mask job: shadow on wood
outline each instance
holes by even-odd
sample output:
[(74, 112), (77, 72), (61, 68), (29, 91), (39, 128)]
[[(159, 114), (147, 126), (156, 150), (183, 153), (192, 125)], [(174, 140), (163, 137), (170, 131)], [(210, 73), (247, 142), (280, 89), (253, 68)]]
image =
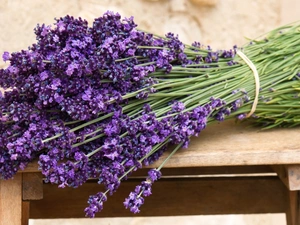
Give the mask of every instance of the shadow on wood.
[[(184, 215), (223, 214), (272, 213), (286, 212), (288, 203), (288, 197), (286, 194), (286, 188), (278, 177), (238, 177), (234, 178), (220, 178), (216, 179), (212, 178), (198, 179), (185, 178), (181, 179), (163, 179), (157, 182), (153, 186), (153, 195), (145, 199), (145, 203), (141, 208), (141, 213), (135, 216), (161, 216)], [(87, 205), (88, 196), (99, 191), (103, 191), (103, 187), (93, 182), (89, 182), (76, 189), (67, 188), (63, 189), (59, 189), (55, 186), (47, 184), (44, 185), (44, 199), (31, 202), (30, 209), (30, 218), (75, 218), (84, 217), (84, 209)], [(97, 214), (98, 217), (116, 217), (132, 216), (134, 215), (123, 207), (123, 201), (141, 180), (130, 180), (122, 183), (119, 189), (113, 196), (109, 196), (102, 212)]]

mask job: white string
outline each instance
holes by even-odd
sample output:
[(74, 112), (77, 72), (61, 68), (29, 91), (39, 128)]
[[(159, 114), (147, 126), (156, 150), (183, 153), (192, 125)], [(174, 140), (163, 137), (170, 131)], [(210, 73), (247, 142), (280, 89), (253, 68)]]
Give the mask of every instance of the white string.
[(254, 101), (252, 105), (251, 111), (246, 115), (246, 118), (250, 117), (255, 111), (258, 103), (258, 98), (259, 94), (260, 84), (259, 75), (257, 70), (255, 66), (252, 62), (243, 52), (239, 51), (237, 51), (236, 54), (240, 56), (243, 59), (253, 72), (255, 80), (256, 86), (255, 97)]

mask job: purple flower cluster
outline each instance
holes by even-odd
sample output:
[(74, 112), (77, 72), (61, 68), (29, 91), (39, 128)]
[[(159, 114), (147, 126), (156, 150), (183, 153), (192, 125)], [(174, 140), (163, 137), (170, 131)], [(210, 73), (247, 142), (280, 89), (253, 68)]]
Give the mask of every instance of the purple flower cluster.
[[(98, 183), (106, 185), (107, 193), (111, 194), (116, 191), (122, 180), (126, 179), (130, 171), (140, 168), (143, 164), (147, 166), (159, 158), (166, 148), (167, 144), (178, 144), (182, 143), (184, 147), (188, 147), (190, 136), (197, 135), (206, 127), (207, 120), (210, 114), (215, 110), (223, 106), (224, 102), (219, 99), (211, 98), (210, 102), (204, 106), (195, 107), (191, 112), (183, 112), (184, 108), (181, 102), (174, 102), (169, 112), (165, 115), (166, 117), (162, 119), (157, 118), (149, 107), (145, 107), (143, 112), (139, 117), (132, 119), (125, 116), (119, 118), (119, 123), (116, 118), (112, 118), (110, 122), (105, 125), (105, 130), (109, 127), (110, 132), (104, 140), (104, 144), (101, 147), (101, 151), (98, 152), (96, 157), (90, 157), (89, 172), (99, 179)], [(150, 170), (148, 179), (137, 187), (124, 202), (125, 207), (135, 213), (139, 212), (139, 208), (144, 202), (143, 197), (151, 195), (151, 187), (153, 182), (160, 178), (161, 174), (156, 170)], [(98, 202), (89, 205), (86, 209), (87, 216), (94, 217), (93, 209), (100, 209), (97, 204), (103, 205)], [(177, 112), (178, 116), (167, 116)], [(156, 148), (157, 144), (161, 147)], [(128, 134), (125, 136), (121, 134)]]
[[(202, 105), (188, 104), (175, 98), (171, 101), (160, 98), (161, 104), (157, 106), (157, 101), (153, 100), (153, 93), (157, 92), (160, 80), (150, 76), (157, 71), (162, 72), (162, 80), (165, 73), (170, 73), (174, 67), (184, 68), (194, 63), (198, 67), (205, 67), (221, 58), (233, 57), (233, 51), (214, 52), (209, 49), (205, 55), (197, 54), (199, 46), (196, 42), (192, 50), (195, 57), (186, 57), (186, 47), (173, 33), (168, 33), (165, 38), (158, 38), (151, 34), (137, 30), (132, 17), (123, 19), (119, 14), (108, 12), (95, 20), (90, 28), (86, 20), (67, 16), (57, 19), (54, 26), (39, 25), (35, 28), (36, 42), (27, 50), (11, 53), (5, 52), (2, 60), (11, 62), (8, 67), (0, 70), (0, 86), (8, 90), (0, 98), (1, 109), (0, 136), (0, 179), (9, 179), (20, 169), (24, 169), (28, 163), (38, 158), (39, 168), (45, 177), (45, 181), (62, 187), (78, 187), (91, 178), (97, 179), (99, 184), (105, 185), (106, 192), (93, 195), (88, 200), (89, 205), (85, 211), (87, 216), (94, 217), (97, 212), (101, 211), (108, 194), (113, 194), (124, 180), (134, 171), (157, 160), (171, 144), (187, 147), (191, 136), (196, 136), (206, 127), (209, 116), (229, 115), (230, 111), (224, 109), (225, 102), (218, 98), (207, 99), (207, 103)], [(144, 197), (151, 195), (152, 184), (162, 176), (159, 170), (150, 170), (147, 179), (139, 185), (135, 189), (124, 202), (125, 207), (136, 214), (144, 201)], [(238, 102), (234, 102), (230, 109), (234, 111), (238, 106)]]
[[(95, 117), (100, 113), (105, 113), (113, 111), (114, 107), (109, 107), (108, 102), (122, 102), (122, 95), (139, 90), (144, 87), (151, 86), (152, 81), (145, 77), (157, 68), (164, 68), (170, 71), (172, 67), (171, 63), (183, 52), (184, 46), (174, 35), (168, 34), (166, 40), (153, 37), (153, 35), (138, 31), (132, 17), (122, 20), (119, 14), (108, 12), (101, 17), (94, 20), (92, 27), (88, 27), (88, 22), (80, 18), (76, 19), (70, 16), (66, 16), (56, 20), (54, 27), (39, 24), (35, 29), (37, 43), (32, 45), (28, 50), (10, 54), (6, 51), (3, 56), (4, 61), (10, 61), (9, 68), (0, 70), (0, 86), (7, 88), (17, 88), (22, 94), (31, 95), (34, 107), (40, 110), (50, 109), (54, 108), (67, 113), (73, 120), (88, 120)], [(155, 50), (151, 47), (160, 47)], [(146, 96), (137, 96), (143, 98)]]
[(86, 215), (91, 218), (95, 217), (95, 214), (103, 209), (103, 204), (106, 200), (107, 202), (107, 198), (105, 193), (100, 192), (95, 195), (90, 196), (88, 200), (89, 206), (85, 210)]
[(160, 171), (155, 169), (150, 169), (152, 170), (149, 170), (147, 179), (140, 184), (141, 185), (136, 186), (135, 190), (129, 194), (129, 196), (125, 199), (124, 203), (123, 203), (126, 209), (129, 208), (131, 212), (135, 213), (135, 214), (140, 212), (140, 209), (139, 209), (144, 203), (144, 197), (147, 197), (151, 195), (152, 193), (152, 184), (161, 177), (161, 173)]

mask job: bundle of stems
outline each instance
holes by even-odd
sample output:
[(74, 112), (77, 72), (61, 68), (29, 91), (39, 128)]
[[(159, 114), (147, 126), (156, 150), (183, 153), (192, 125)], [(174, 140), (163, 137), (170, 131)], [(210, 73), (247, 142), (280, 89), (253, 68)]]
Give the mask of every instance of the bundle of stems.
[[(89, 205), (85, 210), (87, 216), (92, 217), (101, 210), (109, 194), (113, 194), (124, 180), (134, 171), (157, 160), (169, 146), (175, 147), (158, 168), (150, 169), (147, 178), (124, 200), (124, 206), (134, 213), (139, 212), (145, 197), (151, 195), (152, 184), (161, 177), (161, 169), (170, 157), (183, 147), (187, 149), (191, 136), (198, 136), (207, 125), (229, 119), (250, 120), (266, 129), (281, 126), (293, 127), (299, 124), (300, 120), (300, 25), (294, 24), (281, 27), (255, 40), (251, 40), (241, 48), (214, 51), (209, 47), (196, 42), (191, 45), (183, 44), (172, 32), (162, 37), (137, 29), (132, 17), (122, 20), (120, 15), (109, 12), (96, 19), (90, 28), (84, 19), (67, 16), (56, 20), (54, 27), (39, 24), (35, 30), (37, 41), (28, 50), (12, 53), (4, 52), (3, 59), (10, 62), (8, 68), (0, 70), (0, 86), (7, 88), (1, 100), (0, 175), (1, 179), (9, 179), (20, 169), (24, 169), (27, 164), (38, 158), (39, 166), (47, 182), (56, 184), (60, 187), (78, 187), (91, 178), (98, 179), (98, 183), (105, 185), (106, 191), (91, 195), (88, 201)], [(254, 78), (255, 69), (259, 77), (259, 81)], [(254, 71), (250, 64), (254, 64)]]

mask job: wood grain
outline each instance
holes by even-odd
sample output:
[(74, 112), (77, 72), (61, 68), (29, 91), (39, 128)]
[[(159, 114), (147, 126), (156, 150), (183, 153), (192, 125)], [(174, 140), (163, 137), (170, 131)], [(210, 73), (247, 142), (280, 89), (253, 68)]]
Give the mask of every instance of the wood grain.
[[(287, 129), (281, 128), (271, 130), (263, 131), (256, 127), (252, 127), (245, 123), (236, 124), (234, 121), (227, 121), (222, 123), (210, 125), (197, 137), (192, 138), (189, 148), (180, 150), (165, 164), (164, 168), (189, 167), (229, 166), (260, 165), (273, 165), (296, 164), (300, 164), (300, 146), (299, 137), (300, 127)], [(36, 162), (30, 164), (24, 172), (36, 172), (38, 167)], [(164, 159), (170, 153), (171, 149), (163, 155), (159, 160), (149, 167), (158, 167)]]
[[(276, 129), (264, 131), (259, 130), (259, 128), (251, 127), (247, 124), (235, 124), (234, 121), (228, 121), (221, 124), (216, 124), (209, 126), (196, 138), (192, 138), (189, 148), (177, 152), (165, 165), (165, 167), (187, 167), (208, 166), (251, 165), (257, 165), (300, 164), (300, 147), (299, 136), (300, 128), (284, 129)], [(163, 161), (163, 156), (162, 159), (156, 162), (154, 166), (158, 165)]]
[(300, 165), (286, 165), (285, 168), (287, 172), (289, 185), (289, 190), (293, 191), (298, 190), (300, 190)]
[(28, 225), (29, 223), (29, 217), (30, 205), (30, 201), (22, 201), (22, 225)]
[(289, 190), (294, 191), (300, 191), (300, 165), (275, 165), (277, 166), (272, 166), (272, 169), (276, 172), (278, 176), (286, 186)]
[(21, 225), (22, 215), (22, 174), (15, 174), (14, 179), (8, 180), (0, 180), (0, 224), (3, 225)]
[[(178, 177), (187, 176), (216, 176), (237, 175), (249, 175), (249, 174), (253, 175), (258, 174), (256, 175), (267, 174), (265, 173), (271, 174), (274, 172), (271, 168), (270, 166), (264, 165), (260, 165), (256, 166), (229, 166), (207, 167), (188, 167), (166, 168), (162, 168), (161, 172), (163, 177), (170, 177), (174, 176)], [(149, 168), (143, 168), (134, 172), (131, 177), (143, 176), (147, 176), (147, 172), (149, 171)]]
[[(134, 215), (123, 207), (123, 201), (141, 180), (132, 180), (124, 182), (116, 193), (112, 196), (108, 196), (108, 201), (104, 203), (104, 210), (96, 216), (100, 217), (104, 217), (145, 216), (162, 216), (185, 215), (220, 214), (268, 213), (273, 213), (286, 212), (288, 203), (285, 187), (278, 177), (240, 178), (196, 179), (163, 179), (155, 183), (153, 187), (153, 195), (145, 199), (145, 203), (141, 208), (141, 214)], [(103, 187), (95, 183), (89, 182), (76, 189), (59, 189), (55, 186), (46, 184), (44, 186), (44, 196), (43, 200), (31, 201), (30, 218), (75, 218), (84, 217), (84, 209), (87, 205), (88, 196), (104, 189)]]
[(299, 225), (300, 223), (300, 210), (299, 195), (299, 191), (289, 191), (288, 194), (289, 197), (288, 202), (288, 208), (286, 214), (287, 225)]
[(43, 198), (43, 187), (42, 174), (37, 172), (35, 173), (25, 173), (23, 174), (22, 189), (22, 199), (25, 200), (38, 200)]

